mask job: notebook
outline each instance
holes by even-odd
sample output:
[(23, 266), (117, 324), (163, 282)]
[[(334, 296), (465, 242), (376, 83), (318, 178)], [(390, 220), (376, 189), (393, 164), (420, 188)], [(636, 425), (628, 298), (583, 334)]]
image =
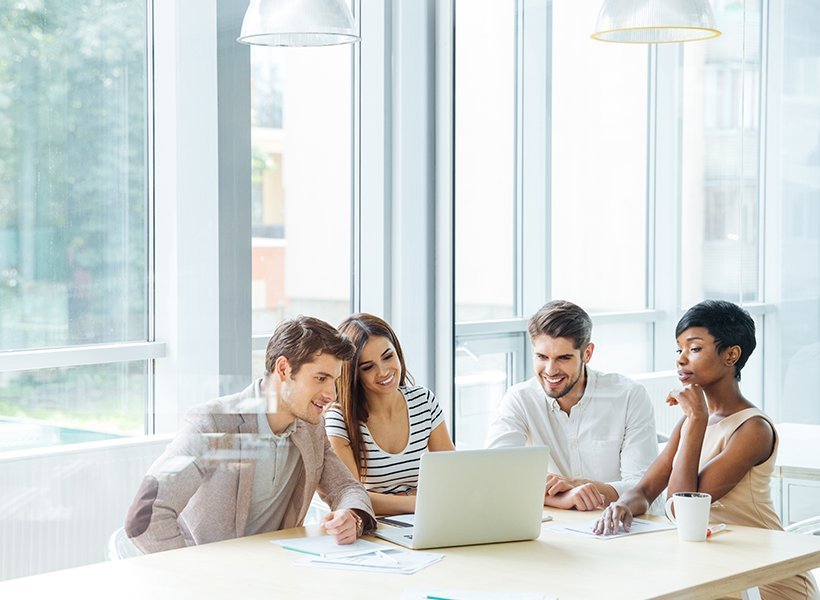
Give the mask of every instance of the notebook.
[(412, 525), (399, 526), (402, 519), (388, 518), (389, 525), (382, 524), (375, 533), (377, 537), (413, 549), (421, 549), (535, 539), (540, 534), (549, 452), (547, 447), (521, 447), (483, 450), (440, 452), (429, 452), (423, 455), (421, 460), (415, 516)]

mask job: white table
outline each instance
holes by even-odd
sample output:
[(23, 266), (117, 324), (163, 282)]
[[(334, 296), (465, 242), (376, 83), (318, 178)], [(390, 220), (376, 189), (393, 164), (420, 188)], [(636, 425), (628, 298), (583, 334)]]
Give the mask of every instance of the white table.
[(541, 591), (564, 600), (598, 598), (624, 599), (647, 598), (713, 598), (779, 579), (820, 566), (820, 537), (733, 526), (703, 543), (679, 542), (675, 530), (601, 541), (552, 531), (551, 526), (591, 519), (591, 513), (547, 510), (556, 520), (544, 524), (540, 538), (533, 541), (442, 549), (445, 559), (411, 576), (296, 567), (293, 562), (301, 556), (270, 543), (270, 539), (305, 535), (305, 528), (295, 529), (23, 578), (0, 583), (0, 598), (132, 598), (141, 600), (227, 598), (398, 598), (405, 589), (439, 590), (460, 589), (507, 592)]

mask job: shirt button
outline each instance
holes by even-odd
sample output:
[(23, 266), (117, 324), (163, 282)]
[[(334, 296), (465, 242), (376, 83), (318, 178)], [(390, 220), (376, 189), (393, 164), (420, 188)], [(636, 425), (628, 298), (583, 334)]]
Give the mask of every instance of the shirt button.
[(578, 448), (577, 447), (577, 442), (572, 442), (571, 447), (574, 449)]

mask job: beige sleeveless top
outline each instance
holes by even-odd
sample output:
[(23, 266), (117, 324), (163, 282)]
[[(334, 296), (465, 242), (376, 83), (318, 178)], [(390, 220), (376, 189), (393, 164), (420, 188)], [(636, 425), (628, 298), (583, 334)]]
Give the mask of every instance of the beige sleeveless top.
[[(778, 530), (783, 529), (772, 502), (770, 488), (770, 479), (774, 468), (779, 440), (775, 427), (770, 418), (757, 408), (749, 408), (731, 415), (718, 422), (707, 426), (701, 452), (699, 467), (702, 469), (705, 464), (723, 451), (734, 432), (749, 419), (757, 417), (762, 418), (770, 424), (775, 433), (775, 440), (773, 452), (767, 460), (749, 470), (733, 489), (711, 505), (710, 522), (732, 524)], [(793, 577), (759, 587), (763, 600), (797, 600), (814, 599), (817, 595), (817, 589), (811, 574), (801, 574)]]

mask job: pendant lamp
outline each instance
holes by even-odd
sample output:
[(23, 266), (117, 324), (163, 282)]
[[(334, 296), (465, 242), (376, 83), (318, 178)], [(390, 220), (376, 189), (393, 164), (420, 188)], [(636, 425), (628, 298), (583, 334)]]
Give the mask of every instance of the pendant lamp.
[(715, 26), (714, 16), (709, 0), (604, 0), (597, 19), (595, 30), (591, 37), (601, 41), (621, 43), (669, 43), (702, 40), (713, 38), (722, 34)]
[(243, 20), (240, 36), (237, 41), (248, 44), (268, 46), (324, 46), (358, 42), (359, 38), (352, 15), (345, 0), (251, 0)]

